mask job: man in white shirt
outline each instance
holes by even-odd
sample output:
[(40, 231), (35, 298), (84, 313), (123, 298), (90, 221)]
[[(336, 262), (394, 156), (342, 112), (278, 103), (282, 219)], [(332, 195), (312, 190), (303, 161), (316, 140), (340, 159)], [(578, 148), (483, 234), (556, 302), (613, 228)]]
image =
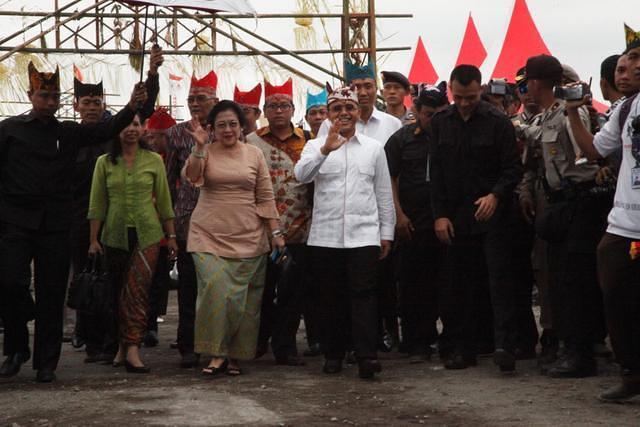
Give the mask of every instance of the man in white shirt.
[[(622, 162), (619, 172), (613, 207), (608, 217), (609, 226), (598, 247), (598, 267), (608, 328), (612, 346), (617, 360), (621, 366), (622, 383), (600, 395), (600, 399), (607, 402), (622, 402), (640, 394), (640, 326), (638, 320), (640, 307), (640, 98), (632, 96), (616, 109), (600, 132), (593, 137), (580, 121), (577, 111), (588, 98), (582, 101), (567, 102), (566, 110), (576, 142), (584, 154), (591, 160), (603, 158), (622, 147)], [(627, 27), (627, 58), (631, 82), (636, 89), (640, 89), (640, 34)]]
[[(378, 89), (374, 67), (371, 62), (364, 66), (358, 66), (354, 65), (348, 61), (345, 61), (345, 78), (347, 85), (351, 85), (356, 91), (358, 100), (360, 107), (360, 116), (356, 123), (356, 132), (377, 140), (385, 145), (390, 136), (402, 127), (402, 122), (397, 118), (389, 114), (383, 112), (375, 108)], [(323, 122), (318, 132), (318, 137), (326, 137), (332, 124), (329, 118)]]
[(324, 372), (329, 374), (341, 372), (348, 333), (343, 325), (352, 324), (350, 332), (358, 361), (360, 378), (371, 378), (382, 369), (377, 359), (377, 325), (376, 268), (378, 260), (388, 256), (394, 235), (395, 217), (390, 177), (383, 145), (379, 142), (357, 132), (356, 125), (360, 112), (357, 95), (351, 88), (345, 87), (332, 92), (328, 99), (329, 118), (332, 123), (328, 135), (308, 142), (294, 170), (296, 179), (303, 183), (314, 182), (314, 203), (310, 233), (307, 243), (313, 251), (318, 321), (321, 326), (320, 346), (325, 357)]

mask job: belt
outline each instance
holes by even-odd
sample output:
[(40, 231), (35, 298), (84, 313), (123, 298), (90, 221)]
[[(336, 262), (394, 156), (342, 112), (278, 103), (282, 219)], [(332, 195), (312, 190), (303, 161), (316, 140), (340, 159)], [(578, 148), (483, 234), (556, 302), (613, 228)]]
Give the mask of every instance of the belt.
[(598, 185), (593, 181), (587, 181), (589, 182), (571, 183), (570, 187), (562, 189), (551, 189), (546, 192), (547, 201), (551, 203), (561, 202), (569, 200), (574, 200), (580, 198), (586, 198), (593, 197), (592, 190)]

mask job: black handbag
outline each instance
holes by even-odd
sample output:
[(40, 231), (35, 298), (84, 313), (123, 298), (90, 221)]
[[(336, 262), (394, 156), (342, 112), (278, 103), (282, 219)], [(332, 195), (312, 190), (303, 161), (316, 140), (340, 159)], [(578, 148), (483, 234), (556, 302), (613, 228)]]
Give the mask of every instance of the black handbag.
[(67, 306), (82, 313), (94, 315), (108, 314), (112, 308), (111, 284), (107, 273), (103, 267), (104, 261), (102, 255), (97, 255), (89, 259), (86, 268), (74, 276), (69, 289), (67, 301)]

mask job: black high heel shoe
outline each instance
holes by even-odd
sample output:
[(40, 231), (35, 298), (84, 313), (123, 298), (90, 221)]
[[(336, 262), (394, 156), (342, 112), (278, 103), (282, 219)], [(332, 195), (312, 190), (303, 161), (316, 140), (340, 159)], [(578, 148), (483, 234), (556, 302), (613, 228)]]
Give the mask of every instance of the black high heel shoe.
[(127, 360), (125, 360), (124, 363), (125, 368), (128, 373), (143, 374), (149, 373), (150, 372), (150, 368), (146, 366), (142, 366), (138, 367), (133, 365)]

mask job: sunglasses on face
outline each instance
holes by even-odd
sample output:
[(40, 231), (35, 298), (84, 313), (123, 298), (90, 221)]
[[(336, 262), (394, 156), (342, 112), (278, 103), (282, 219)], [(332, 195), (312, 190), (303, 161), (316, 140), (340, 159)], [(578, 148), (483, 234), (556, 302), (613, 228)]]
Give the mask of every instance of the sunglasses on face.
[(528, 93), (528, 88), (527, 84), (522, 84), (518, 86), (518, 92), (523, 95)]

